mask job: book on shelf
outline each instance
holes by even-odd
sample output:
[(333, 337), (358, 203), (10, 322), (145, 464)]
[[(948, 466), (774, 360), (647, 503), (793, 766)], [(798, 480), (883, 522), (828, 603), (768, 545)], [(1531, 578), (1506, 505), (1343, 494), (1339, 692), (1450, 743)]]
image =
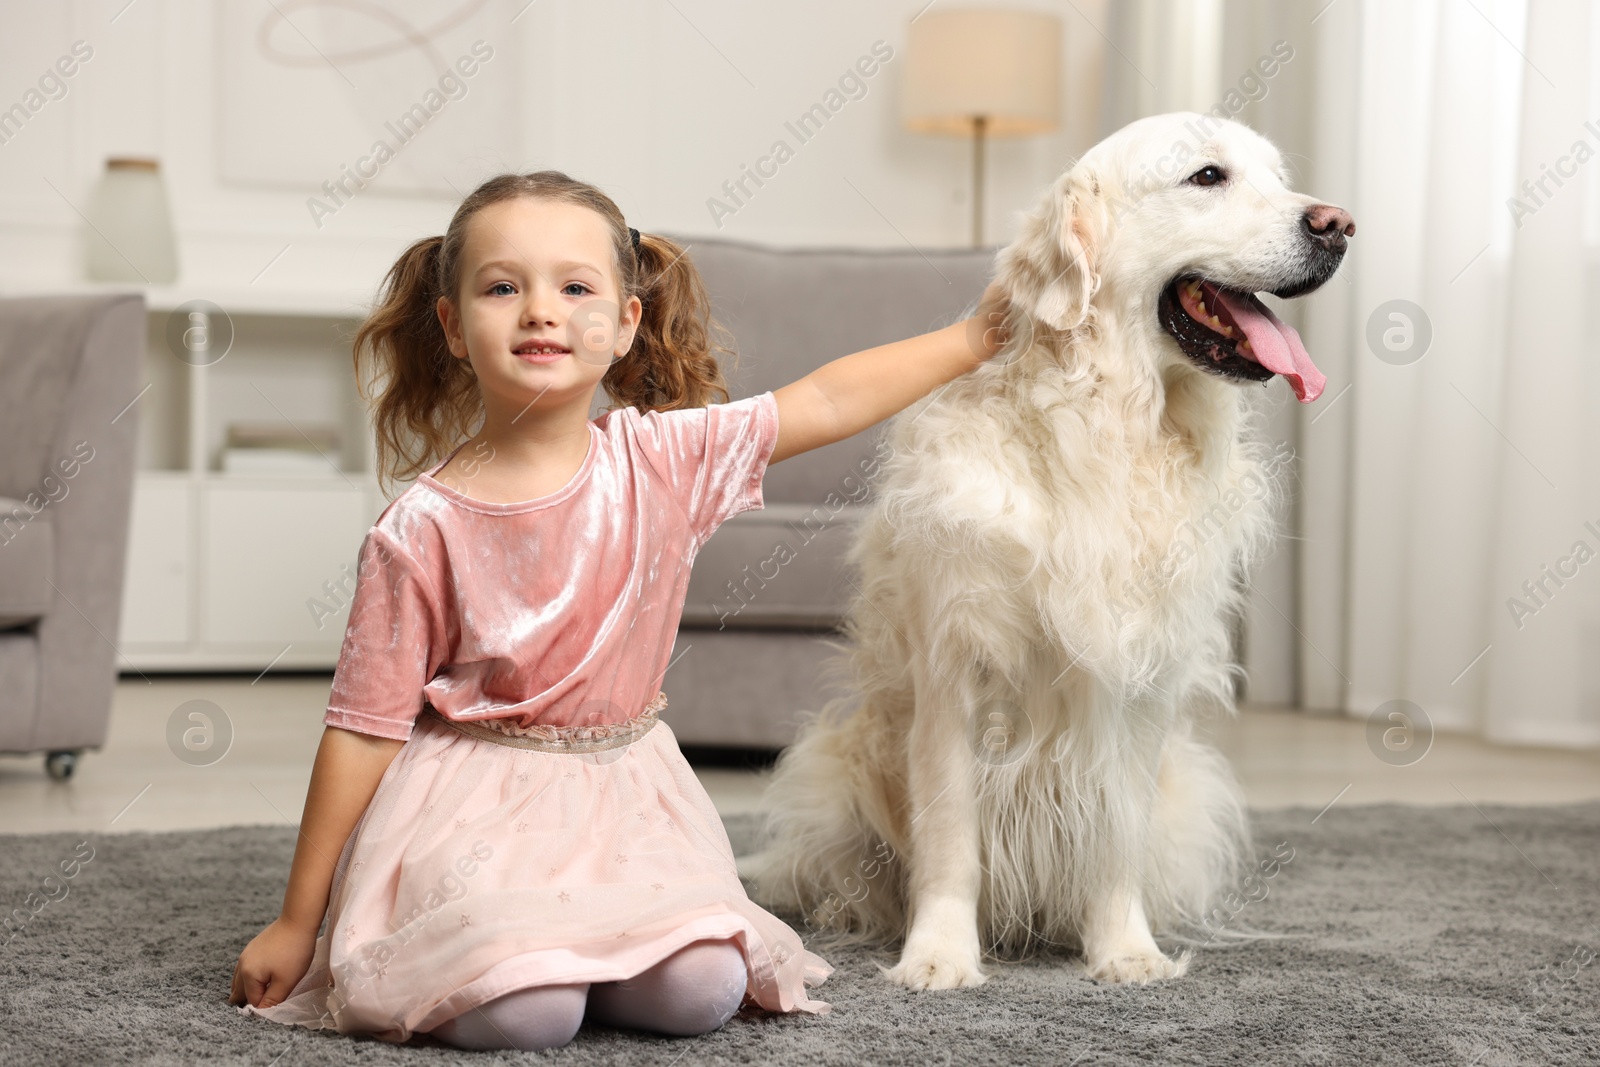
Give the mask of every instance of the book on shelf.
[(313, 475), (338, 473), (340, 460), (338, 427), (327, 424), (299, 424), (268, 422), (242, 422), (228, 424), (221, 454), (221, 471), (228, 473)]

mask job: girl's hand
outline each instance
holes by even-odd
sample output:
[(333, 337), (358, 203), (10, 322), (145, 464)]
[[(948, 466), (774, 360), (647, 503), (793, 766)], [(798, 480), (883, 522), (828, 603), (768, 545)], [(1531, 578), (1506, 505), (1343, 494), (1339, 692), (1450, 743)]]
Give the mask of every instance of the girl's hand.
[(1005, 325), (1005, 319), (1009, 311), (1009, 301), (997, 281), (990, 283), (980, 299), (979, 305), (972, 318), (968, 320), (968, 334), (974, 354), (985, 360), (992, 358), (1005, 344), (1010, 337)]
[(244, 948), (235, 967), (229, 1004), (242, 1005), (247, 1001), (256, 1008), (272, 1007), (282, 1002), (309, 969), (316, 943), (316, 931), (286, 923), (281, 917), (270, 924)]

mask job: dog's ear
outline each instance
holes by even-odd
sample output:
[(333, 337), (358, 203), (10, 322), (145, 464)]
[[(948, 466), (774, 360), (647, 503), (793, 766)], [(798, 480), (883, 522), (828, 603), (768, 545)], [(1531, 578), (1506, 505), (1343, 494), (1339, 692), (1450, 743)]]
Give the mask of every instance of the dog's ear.
[(1021, 234), (1001, 252), (996, 272), (1011, 300), (1038, 320), (1059, 330), (1068, 331), (1080, 325), (1089, 314), (1091, 300), (1101, 281), (1095, 263), (1105, 223), (1101, 183), (1095, 174), (1080, 165), (1066, 171), (1045, 193), (1039, 206), (1026, 218)]

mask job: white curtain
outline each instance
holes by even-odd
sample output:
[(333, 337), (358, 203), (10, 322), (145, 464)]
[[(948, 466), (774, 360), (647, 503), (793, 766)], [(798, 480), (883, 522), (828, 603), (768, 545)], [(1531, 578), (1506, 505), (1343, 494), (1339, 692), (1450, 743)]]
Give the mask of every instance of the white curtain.
[(1600, 374), (1596, 374), (1594, 233), (1600, 176), (1599, 23), (1591, 0), (1336, 1), (1314, 24), (1319, 66), (1311, 114), (1319, 157), (1317, 190), (1351, 209), (1359, 226), (1345, 270), (1350, 285), (1308, 305), (1304, 332), (1331, 377), (1326, 399), (1300, 417), (1301, 477), (1298, 704), (1366, 716), (1391, 699), (1410, 700), (1440, 729), (1473, 732), (1494, 741), (1565, 746), (1600, 746), (1600, 419)]

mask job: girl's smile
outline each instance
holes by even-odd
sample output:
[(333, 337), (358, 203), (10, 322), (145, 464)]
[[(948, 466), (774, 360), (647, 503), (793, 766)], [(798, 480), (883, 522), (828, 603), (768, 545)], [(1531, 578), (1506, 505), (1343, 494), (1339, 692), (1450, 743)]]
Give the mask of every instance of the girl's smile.
[(538, 363), (553, 363), (571, 354), (571, 350), (565, 345), (559, 342), (540, 339), (532, 339), (519, 345), (513, 350), (513, 354), (529, 362)]

